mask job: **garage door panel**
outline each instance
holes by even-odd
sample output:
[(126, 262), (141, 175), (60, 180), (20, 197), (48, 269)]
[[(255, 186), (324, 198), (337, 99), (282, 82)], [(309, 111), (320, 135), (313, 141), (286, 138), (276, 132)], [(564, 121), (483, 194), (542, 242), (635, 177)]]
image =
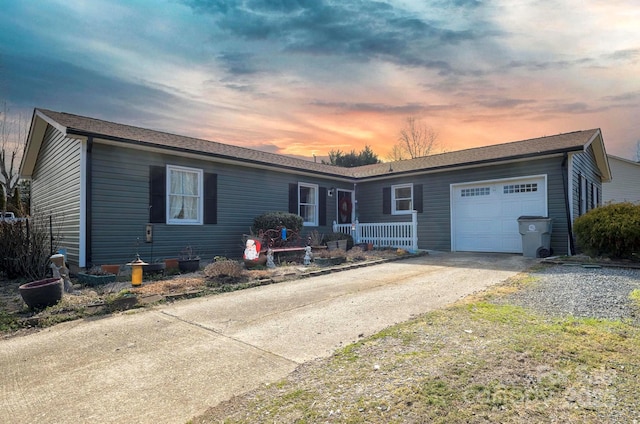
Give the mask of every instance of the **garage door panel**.
[(475, 234), (495, 234), (500, 231), (500, 223), (492, 219), (475, 219), (461, 222), (460, 231), (464, 233)]
[(507, 236), (503, 237), (502, 242), (503, 252), (509, 253), (512, 252), (517, 253), (522, 252), (522, 241), (519, 232), (517, 237), (511, 236)]
[(507, 180), (503, 181), (471, 183), (452, 187), (452, 229), (452, 234), (455, 250), (465, 251), (522, 253), (522, 245), (517, 218), (524, 215), (537, 215), (546, 216), (546, 179), (542, 177), (527, 177), (527, 178)]
[(463, 251), (493, 252), (495, 251), (490, 247), (500, 243), (500, 239), (494, 234), (488, 234), (481, 235), (483, 234), (478, 234), (472, 237), (464, 237), (460, 239), (461, 248), (457, 249)]
[(517, 222), (517, 220), (509, 219), (502, 219), (500, 222), (500, 231), (505, 237), (509, 234), (519, 233), (519, 226)]

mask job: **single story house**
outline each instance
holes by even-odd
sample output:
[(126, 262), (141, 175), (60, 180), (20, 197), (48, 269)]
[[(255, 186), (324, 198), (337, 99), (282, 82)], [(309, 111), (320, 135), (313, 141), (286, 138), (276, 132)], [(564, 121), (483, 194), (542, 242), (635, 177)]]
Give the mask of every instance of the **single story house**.
[(640, 162), (636, 162), (626, 159), (611, 155), (607, 155), (613, 177), (611, 181), (605, 183), (602, 188), (603, 192), (602, 199), (604, 203), (630, 202), (636, 203), (640, 203)]
[(600, 129), (592, 129), (393, 162), (350, 168), (343, 168), (250, 149), (42, 109), (35, 109), (20, 169), (22, 178), (31, 179), (32, 214), (52, 215), (59, 245), (66, 251), (70, 266), (79, 268), (109, 263), (126, 263), (138, 253), (146, 262), (176, 256), (189, 245), (205, 260), (218, 256), (241, 257), (242, 235), (248, 233), (254, 217), (268, 211), (289, 211), (302, 215), (307, 231), (332, 232), (332, 222), (392, 223), (412, 220), (412, 209), (417, 211), (418, 248), (432, 250), (522, 253), (522, 242), (516, 218), (523, 215), (547, 216), (553, 219), (551, 247), (557, 255), (573, 252), (572, 219), (601, 203), (602, 183), (612, 179)]

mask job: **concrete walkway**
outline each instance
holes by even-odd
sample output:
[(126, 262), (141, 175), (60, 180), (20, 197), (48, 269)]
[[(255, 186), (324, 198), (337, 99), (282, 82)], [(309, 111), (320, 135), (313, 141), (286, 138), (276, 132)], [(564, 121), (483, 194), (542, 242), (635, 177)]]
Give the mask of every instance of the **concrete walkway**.
[(440, 253), (432, 255), (198, 299), (96, 319), (64, 323), (31, 335), (0, 341), (0, 423), (183, 423), (220, 402), (264, 384), (284, 378), (303, 362), (331, 355), (336, 349), (417, 315), (444, 306), (514, 275), (536, 262), (516, 255)]

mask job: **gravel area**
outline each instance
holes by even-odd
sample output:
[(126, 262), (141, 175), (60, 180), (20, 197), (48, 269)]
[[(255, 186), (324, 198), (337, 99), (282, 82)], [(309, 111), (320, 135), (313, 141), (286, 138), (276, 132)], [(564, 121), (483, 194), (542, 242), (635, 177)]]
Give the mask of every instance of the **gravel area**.
[(640, 269), (601, 267), (591, 267), (579, 265), (551, 265), (531, 274), (536, 278), (536, 282), (527, 288), (509, 296), (508, 301), (520, 306), (526, 307), (552, 315), (583, 317), (631, 321), (635, 323), (640, 323), (640, 312), (629, 297), (632, 291), (640, 288)]

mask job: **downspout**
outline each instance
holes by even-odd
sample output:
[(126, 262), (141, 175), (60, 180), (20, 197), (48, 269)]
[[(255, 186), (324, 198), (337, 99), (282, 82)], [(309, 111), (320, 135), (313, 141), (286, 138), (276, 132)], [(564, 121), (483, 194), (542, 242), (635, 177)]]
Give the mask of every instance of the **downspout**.
[(569, 178), (567, 166), (568, 160), (568, 153), (564, 153), (564, 155), (561, 167), (562, 173), (562, 177), (565, 199), (565, 205), (567, 220), (567, 224), (569, 240), (569, 253), (571, 256), (575, 255), (575, 250), (573, 233), (572, 228), (572, 223), (570, 211), (570, 197), (568, 191), (568, 178)]
[(86, 166), (85, 209), (85, 229), (86, 251), (86, 265), (88, 266), (92, 265), (92, 186), (92, 155), (93, 137), (89, 136), (87, 139), (86, 160)]

